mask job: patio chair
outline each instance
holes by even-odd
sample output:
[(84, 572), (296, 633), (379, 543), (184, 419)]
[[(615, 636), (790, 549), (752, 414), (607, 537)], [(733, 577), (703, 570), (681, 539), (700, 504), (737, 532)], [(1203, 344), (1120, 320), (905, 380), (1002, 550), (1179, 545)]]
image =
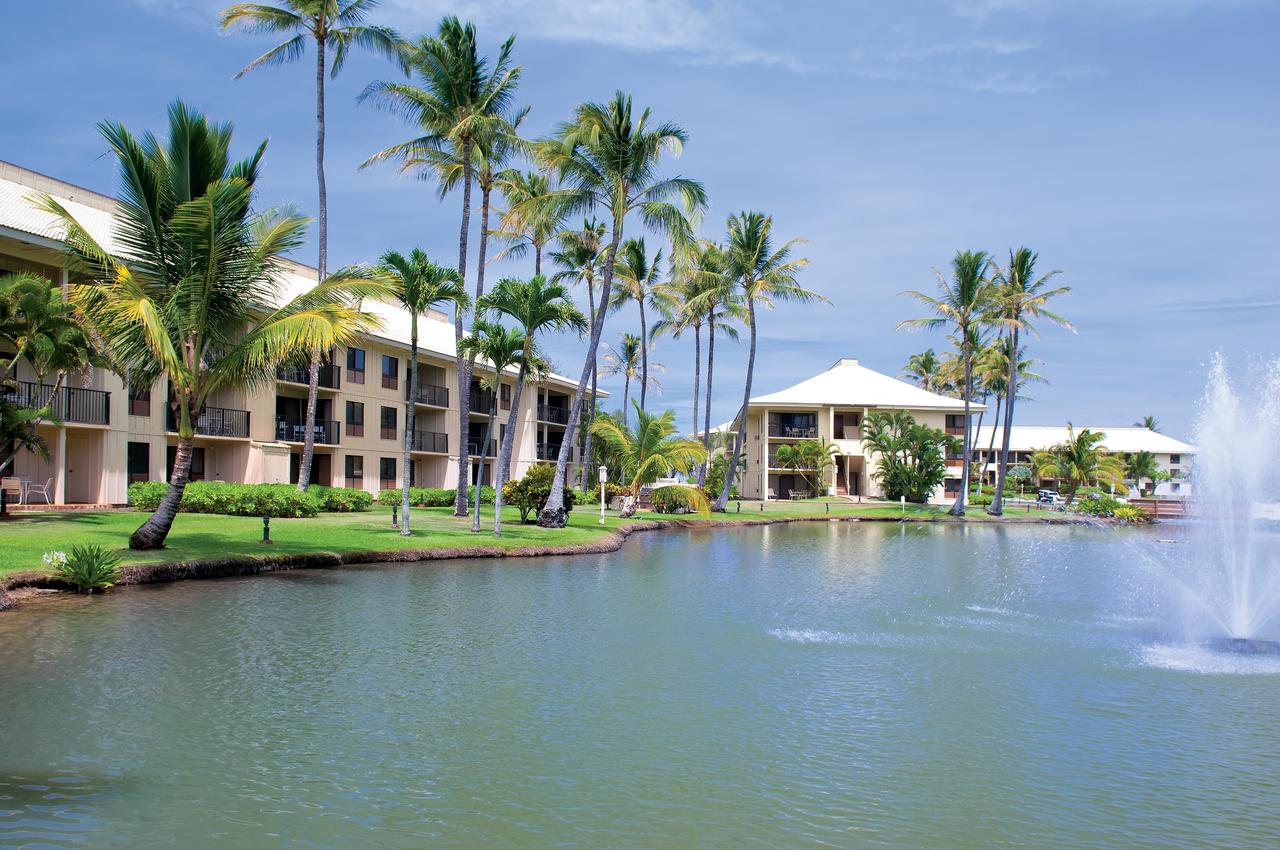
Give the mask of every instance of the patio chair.
[(51, 496), (52, 478), (48, 478), (43, 485), (32, 482), (27, 484), (25, 496), (25, 503), (30, 504), (33, 497), (38, 495), (44, 499), (47, 504), (52, 504)]
[(773, 488), (767, 488), (767, 494), (766, 498), (770, 500), (776, 500), (777, 497)]
[(6, 477), (0, 480), (0, 490), (5, 491), (8, 495), (7, 500), (12, 503), (18, 504), (22, 504), (24, 492), (22, 481), (16, 477)]

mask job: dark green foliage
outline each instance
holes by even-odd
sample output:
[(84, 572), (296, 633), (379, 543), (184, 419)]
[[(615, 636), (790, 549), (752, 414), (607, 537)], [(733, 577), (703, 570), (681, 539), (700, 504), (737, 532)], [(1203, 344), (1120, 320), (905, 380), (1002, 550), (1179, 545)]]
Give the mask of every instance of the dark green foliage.
[(1109, 517), (1114, 515), (1117, 509), (1123, 507), (1125, 503), (1109, 495), (1101, 494), (1091, 494), (1083, 498), (1078, 499), (1075, 508), (1078, 512), (1093, 516), (1100, 516)]
[[(521, 522), (526, 523), (531, 522), (531, 516), (541, 510), (550, 494), (556, 467), (551, 464), (536, 464), (529, 469), (521, 479), (505, 482), (503, 489), (503, 503), (516, 507), (520, 511)], [(579, 491), (566, 488), (564, 492), (564, 506), (566, 513), (571, 511), (578, 499)]]
[(876, 412), (869, 415), (862, 425), (862, 436), (879, 456), (874, 475), (884, 489), (886, 498), (896, 500), (903, 496), (910, 502), (924, 504), (946, 478), (946, 467), (944, 453), (947, 448), (957, 448), (957, 441), (942, 431), (919, 423), (905, 411)]
[[(246, 516), (297, 517), (313, 517), (322, 512), (345, 512), (369, 510), (372, 506), (372, 495), (356, 489), (312, 486), (304, 493), (299, 493), (292, 484), (240, 484), (213, 482), (191, 482), (185, 488), (180, 508), (181, 512)], [(129, 503), (138, 511), (154, 511), (170, 485), (164, 482), (136, 482), (128, 488)]]
[(371, 510), (373, 503), (373, 496), (366, 491), (354, 488), (342, 488), (317, 485), (312, 484), (307, 490), (307, 494), (314, 496), (319, 502), (321, 512), (361, 512)]
[(119, 558), (116, 554), (97, 544), (81, 546), (73, 546), (69, 556), (55, 567), (55, 572), (58, 578), (74, 586), (82, 593), (91, 593), (97, 590), (104, 590), (114, 585), (120, 579)]
[[(727, 455), (718, 454), (713, 457), (709, 466), (705, 483), (705, 488), (708, 492), (717, 494), (722, 490), (728, 465)], [(729, 499), (734, 500), (739, 499), (740, 495), (736, 484), (731, 488)]]
[[(457, 493), (455, 489), (415, 487), (410, 487), (410, 504), (414, 507), (453, 507)], [(402, 489), (381, 490), (377, 501), (384, 506), (399, 505), (402, 500)], [(482, 485), (480, 492), (482, 504), (493, 504), (495, 497), (495, 489), (488, 485)], [(474, 500), (475, 490), (474, 485), (468, 488), (468, 500)]]
[(695, 513), (704, 509), (709, 497), (708, 491), (694, 487), (677, 485), (655, 488), (650, 492), (649, 496), (653, 511), (664, 514), (687, 513)]

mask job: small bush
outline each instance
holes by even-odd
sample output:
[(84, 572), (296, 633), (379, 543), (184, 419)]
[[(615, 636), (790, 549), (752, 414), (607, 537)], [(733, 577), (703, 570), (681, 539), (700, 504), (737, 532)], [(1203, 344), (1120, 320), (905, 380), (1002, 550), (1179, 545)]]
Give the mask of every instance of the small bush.
[(320, 510), (324, 512), (359, 512), (371, 510), (373, 502), (373, 496), (364, 490), (353, 488), (342, 488), (313, 485), (308, 488), (307, 493), (315, 497), (320, 502)]
[[(503, 489), (503, 502), (519, 509), (522, 524), (531, 522), (531, 516), (541, 510), (550, 494), (555, 472), (555, 465), (543, 463), (532, 466), (521, 479), (505, 482)], [(566, 513), (571, 512), (578, 499), (579, 491), (567, 488), (564, 493), (564, 502)], [(609, 486), (606, 482), (606, 491)]]
[(1096, 494), (1078, 500), (1075, 506), (1076, 511), (1087, 515), (1109, 517), (1114, 515), (1116, 510), (1127, 506), (1115, 498), (1108, 495)]
[(686, 513), (702, 513), (706, 512), (709, 499), (706, 491), (696, 487), (681, 485), (669, 485), (652, 490), (649, 495), (652, 508), (657, 513), (669, 514)]
[[(292, 484), (240, 484), (196, 481), (186, 484), (180, 508), (182, 512), (245, 516), (300, 517), (315, 517), (321, 510), (321, 500), (309, 490), (300, 494)], [(169, 486), (166, 482), (136, 482), (128, 487), (129, 502), (139, 511), (155, 511)]]
[[(45, 558), (46, 564), (52, 565), (58, 578), (76, 587), (78, 592), (88, 593), (109, 588), (120, 580), (120, 557), (96, 543), (84, 546), (73, 546), (69, 557), (60, 552), (50, 553)], [(52, 560), (49, 555), (55, 556)]]
[[(410, 487), (410, 505), (414, 507), (450, 507), (454, 505), (457, 491), (452, 488), (438, 488)], [(383, 506), (399, 505), (402, 500), (402, 489), (381, 490), (377, 501)], [(481, 485), (481, 504), (493, 504), (496, 493), (495, 489), (488, 485)], [(474, 485), (468, 488), (468, 504), (474, 504), (475, 491)]]
[(1136, 506), (1127, 505), (1120, 505), (1114, 509), (1113, 516), (1118, 520), (1126, 524), (1140, 524), (1150, 522), (1150, 517), (1146, 511)]

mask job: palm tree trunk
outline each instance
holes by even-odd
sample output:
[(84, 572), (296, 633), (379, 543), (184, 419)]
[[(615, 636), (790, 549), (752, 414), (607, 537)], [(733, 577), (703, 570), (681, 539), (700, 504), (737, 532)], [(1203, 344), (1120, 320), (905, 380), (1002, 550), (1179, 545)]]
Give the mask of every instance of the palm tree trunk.
[[(463, 353), (461, 344), (464, 334), (463, 310), (455, 309), (455, 338), (456, 350), (455, 365), (458, 380), (459, 442), (457, 491), (455, 497), (454, 516), (466, 516), (468, 512), (467, 497), (467, 485), (469, 474), (469, 458), (466, 447), (469, 432), (471, 371), (469, 358)], [(462, 180), (463, 199), (459, 246), (458, 271), (465, 285), (469, 230), (472, 181), (471, 144), (470, 139), (463, 141), (461, 154), (463, 175)]]
[(302, 493), (309, 486), (314, 450), (316, 411), (318, 404), (318, 380), (320, 364), (319, 352), (312, 352), (308, 374), (308, 393), (304, 424), (305, 431), (303, 452), (300, 462), (297, 490)]
[[(986, 398), (984, 397), (983, 401), (985, 409), (979, 412), (978, 420), (974, 430), (979, 434), (985, 414), (985, 410)], [(981, 489), (983, 476), (981, 473), (975, 487), (975, 498), (981, 494)], [(975, 447), (975, 456), (976, 454), (976, 445)]]
[(628, 426), (629, 389), (630, 377), (630, 373), (624, 373), (624, 393), (622, 401), (622, 423), (624, 427)]
[(405, 430), (404, 453), (402, 476), (401, 525), (400, 533), (403, 537), (411, 534), (409, 520), (413, 438), (416, 428), (416, 403), (418, 395), (418, 379), (417, 356), (418, 344), (417, 313), (412, 313), (411, 318), (411, 355), (409, 381), (409, 393), (405, 408)]
[(694, 328), (695, 332), (694, 338), (695, 346), (695, 378), (693, 384), (693, 429), (691, 433), (696, 434), (698, 428), (701, 375), (701, 324), (696, 324)]
[(710, 439), (712, 394), (712, 386), (714, 355), (715, 323), (714, 324), (714, 311), (709, 311), (708, 318), (707, 387), (706, 391), (703, 445), (708, 459), (701, 464), (698, 475), (698, 485), (704, 487), (711, 460)]
[(534, 245), (535, 257), (535, 276), (541, 276), (542, 272), (542, 253), (543, 249), (541, 245), (536, 244)]
[[(509, 473), (509, 464), (513, 449), (515, 432), (517, 424), (520, 400), (527, 373), (528, 362), (531, 352), (526, 348), (521, 363), (512, 395), (512, 402), (507, 424), (499, 451), (498, 474), (495, 483), (495, 500), (494, 537), (501, 536), (501, 521), (502, 489)], [(566, 432), (566, 440), (572, 436)]]
[(472, 519), (472, 533), (480, 533), (481, 479), (481, 474), (486, 460), (488, 448), (496, 417), (497, 397), (496, 391), (491, 403), (483, 441), (480, 447), (479, 461), (476, 466), (475, 480), (474, 511)]
[[(581, 466), (580, 479), (584, 485), (589, 487), (595, 485), (592, 451), (593, 443), (593, 435), (591, 429), (594, 424), (596, 410), (598, 386), (598, 363), (592, 363), (591, 380), (590, 406), (588, 414)], [(595, 312), (594, 293), (594, 284), (588, 279), (589, 315), (594, 316)]]
[[(595, 366), (600, 341), (603, 331), (614, 273), (614, 264), (622, 233), (622, 219), (615, 214), (612, 227), (611, 240), (605, 259), (605, 272), (602, 282), (599, 306), (593, 320), (591, 334), (581, 375), (573, 398), (566, 430), (567, 435), (575, 432), (582, 399), (586, 389), (587, 382)], [(538, 524), (543, 527), (563, 528), (567, 523), (567, 513), (564, 508), (564, 496), (565, 478), (573, 441), (569, 439), (563, 442), (557, 460), (557, 466), (549, 496), (538, 518)]]
[[(318, 246), (317, 283), (323, 281), (326, 275), (327, 259), (327, 191), (324, 168), (325, 128), (325, 95), (324, 78), (326, 62), (325, 57), (325, 38), (316, 37), (317, 61), (315, 74), (316, 86), (316, 167), (318, 191)], [(300, 492), (304, 491), (309, 483), (314, 452), (314, 433), (318, 393), (319, 351), (313, 352), (308, 375), (308, 397), (304, 423), (305, 429), (304, 443), (297, 487)]]
[[(950, 511), (950, 515), (964, 517), (966, 510), (966, 503), (969, 475), (970, 453), (972, 439), (971, 428), (972, 363), (971, 353), (966, 344), (964, 348), (965, 384), (963, 389), (964, 405), (964, 425), (965, 431), (963, 437), (961, 485), (955, 501)], [(962, 340), (966, 338), (965, 331), (961, 330), (960, 335)]]
[(743, 398), (738, 428), (736, 432), (722, 490), (712, 507), (713, 511), (724, 512), (732, 489), (740, 454), (745, 438), (755, 359), (757, 339), (756, 315), (749, 281), (744, 288), (747, 295), (749, 326), (749, 354)]
[(1005, 415), (1002, 434), (1003, 438), (998, 467), (995, 494), (989, 513), (997, 516), (1002, 514), (1003, 502), (1003, 488), (1007, 473), (1009, 446), (1015, 401), (1017, 394), (1018, 339), (1019, 335), (1016, 326), (1010, 329), (1011, 346), (1008, 382), (1007, 380)]
[(648, 345), (646, 319), (644, 304), (644, 296), (643, 291), (639, 300), (641, 352), (641, 376), (640, 399), (640, 409), (644, 410), (646, 406), (646, 399), (648, 380), (648, 364), (647, 353)]
[(129, 538), (129, 548), (135, 550), (156, 550), (164, 548), (165, 541), (179, 510), (186, 484), (189, 480), (190, 466), (193, 453), (194, 431), (191, 425), (194, 405), (190, 396), (186, 396), (179, 402), (179, 440), (176, 448), (174, 466), (167, 490), (156, 510)]

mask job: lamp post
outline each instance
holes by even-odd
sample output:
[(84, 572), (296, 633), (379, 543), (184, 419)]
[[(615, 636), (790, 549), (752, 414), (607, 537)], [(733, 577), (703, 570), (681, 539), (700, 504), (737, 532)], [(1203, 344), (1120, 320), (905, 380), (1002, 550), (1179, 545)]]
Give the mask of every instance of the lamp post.
[(600, 513), (599, 524), (603, 525), (605, 522), (605, 502), (606, 494), (607, 466), (601, 465), (598, 469), (598, 474), (600, 485)]

